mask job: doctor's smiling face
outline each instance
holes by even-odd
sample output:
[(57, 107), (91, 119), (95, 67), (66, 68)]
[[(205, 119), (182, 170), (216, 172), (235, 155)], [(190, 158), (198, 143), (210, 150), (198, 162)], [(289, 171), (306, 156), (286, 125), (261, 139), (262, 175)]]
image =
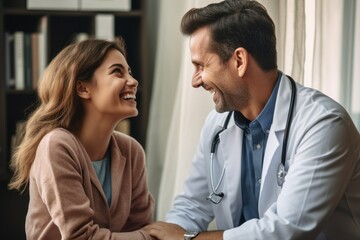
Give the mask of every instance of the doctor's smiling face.
[(214, 52), (211, 48), (211, 43), (212, 41), (210, 32), (208, 27), (202, 27), (195, 31), (190, 37), (190, 45), (191, 59), (195, 69), (192, 80), (192, 86), (196, 88), (201, 87), (213, 94), (212, 98), (215, 104), (215, 108), (219, 112), (231, 111), (235, 110), (239, 111), (245, 107), (248, 104), (249, 94), (247, 85), (241, 80), (241, 76), (239, 76), (238, 63), (236, 60), (236, 51), (229, 59), (224, 62), (220, 59), (219, 55)]

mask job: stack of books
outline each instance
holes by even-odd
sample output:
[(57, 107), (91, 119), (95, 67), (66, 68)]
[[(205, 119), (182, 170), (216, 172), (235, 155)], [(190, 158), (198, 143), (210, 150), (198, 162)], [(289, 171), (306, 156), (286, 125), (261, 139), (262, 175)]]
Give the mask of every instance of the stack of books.
[(27, 9), (33, 9), (40, 10), (38, 9), (47, 10), (70, 10), (76, 11), (80, 10), (89, 11), (131, 11), (131, 0), (105, 0), (107, 1), (101, 0), (50, 0), (52, 1), (46, 0), (27, 0)]
[(47, 16), (40, 19), (38, 30), (37, 32), (31, 32), (17, 31), (12, 33), (8, 32), (5, 32), (5, 69), (6, 85), (7, 89), (23, 90), (30, 89), (36, 89), (38, 81), (46, 66), (47, 62), (47, 48), (46, 44), (47, 34)]

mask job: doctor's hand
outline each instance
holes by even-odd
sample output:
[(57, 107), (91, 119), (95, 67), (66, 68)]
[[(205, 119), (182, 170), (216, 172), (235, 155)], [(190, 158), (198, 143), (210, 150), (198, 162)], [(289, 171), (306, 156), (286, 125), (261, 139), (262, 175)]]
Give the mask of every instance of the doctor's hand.
[[(181, 227), (175, 224), (158, 221), (150, 224), (143, 228), (143, 230), (147, 231), (152, 237), (157, 239), (160, 240), (182, 240), (184, 239), (184, 235), (186, 231)], [(201, 232), (196, 238), (196, 240), (223, 240), (223, 232), (225, 231), (208, 231), (206, 232)]]
[(183, 240), (184, 238), (185, 230), (179, 226), (175, 224), (158, 221), (150, 224), (144, 227), (143, 230), (147, 231), (151, 236), (159, 240)]

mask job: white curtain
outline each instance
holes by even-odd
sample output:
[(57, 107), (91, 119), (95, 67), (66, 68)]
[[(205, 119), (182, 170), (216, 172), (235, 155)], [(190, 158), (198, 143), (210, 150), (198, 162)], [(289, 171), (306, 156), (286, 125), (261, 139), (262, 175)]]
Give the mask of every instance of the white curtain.
[(162, 219), (171, 206), (173, 199), (182, 189), (183, 183), (189, 171), (190, 164), (196, 148), (201, 128), (207, 114), (213, 107), (211, 96), (204, 91), (191, 88), (191, 78), (193, 70), (189, 54), (188, 39), (180, 33), (180, 21), (185, 12), (191, 8), (203, 6), (215, 1), (201, 0), (171, 1), (159, 0), (160, 10), (159, 15), (159, 30), (153, 88), (147, 136), (146, 152), (148, 161), (148, 170), (150, 190), (155, 197), (157, 204), (157, 219)]
[[(202, 124), (207, 114), (214, 106), (209, 94), (201, 89), (192, 89), (191, 84), (191, 77), (193, 70), (190, 60), (188, 43), (188, 39), (181, 35), (179, 28), (182, 15), (192, 7), (201, 7), (213, 2), (219, 2), (212, 0), (193, 0), (175, 1), (159, 0), (159, 18), (154, 79), (146, 148), (150, 189), (157, 200), (157, 210), (156, 219), (163, 220), (166, 213), (171, 207), (174, 197), (182, 191), (183, 183), (188, 174), (191, 163), (197, 144)], [(318, 89), (342, 104), (350, 113), (359, 130), (360, 126), (360, 71), (360, 4), (353, 0), (261, 0), (269, 12), (275, 23), (276, 27), (279, 69), (292, 76), (299, 82), (307, 86)]]
[[(185, 11), (185, 6), (183, 1), (171, 1), (161, 0), (157, 2), (158, 10), (154, 9), (148, 15), (148, 31), (150, 36), (156, 39), (156, 44), (149, 46), (150, 52), (155, 46), (155, 67), (153, 81), (153, 88), (150, 106), (149, 121), (148, 125), (146, 150), (148, 167), (149, 188), (158, 202), (158, 194), (161, 177), (165, 160), (165, 154), (167, 146), (170, 125), (173, 118), (173, 111), (175, 104), (177, 88), (179, 81), (181, 57), (183, 54), (182, 48), (183, 38), (179, 29), (181, 18)], [(154, 23), (153, 16), (158, 16), (158, 27)], [(157, 36), (151, 36), (153, 32), (157, 33)]]
[(359, 131), (360, 128), (360, 94), (358, 93), (360, 89), (360, 2), (355, 0), (260, 0), (268, 10), (275, 23), (276, 27), (278, 56), (278, 65), (280, 70), (290, 75), (297, 81), (305, 85), (319, 90), (333, 98), (346, 108), (353, 119)]
[(358, 129), (360, 129), (360, 96), (359, 92), (360, 88), (360, 2), (356, 2), (355, 10), (354, 23), (354, 45), (353, 50), (354, 56), (353, 54), (352, 69), (352, 86), (350, 91), (349, 89), (349, 93), (351, 90), (351, 112), (353, 116), (353, 117), (356, 121)]

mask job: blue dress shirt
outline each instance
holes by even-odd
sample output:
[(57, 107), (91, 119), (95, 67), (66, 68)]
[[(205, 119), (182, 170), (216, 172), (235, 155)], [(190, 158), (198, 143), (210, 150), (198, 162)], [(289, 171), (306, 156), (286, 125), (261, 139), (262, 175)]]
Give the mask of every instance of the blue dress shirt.
[(242, 152), (242, 165), (241, 178), (243, 207), (242, 212), (241, 220), (240, 224), (248, 220), (255, 218), (259, 218), (258, 209), (258, 202), (261, 183), (261, 176), (264, 154), (269, 132), (273, 119), (274, 110), (280, 81), (280, 73), (272, 93), (264, 108), (257, 118), (251, 122), (247, 119), (239, 112), (234, 112), (234, 117), (236, 125), (244, 130)]

